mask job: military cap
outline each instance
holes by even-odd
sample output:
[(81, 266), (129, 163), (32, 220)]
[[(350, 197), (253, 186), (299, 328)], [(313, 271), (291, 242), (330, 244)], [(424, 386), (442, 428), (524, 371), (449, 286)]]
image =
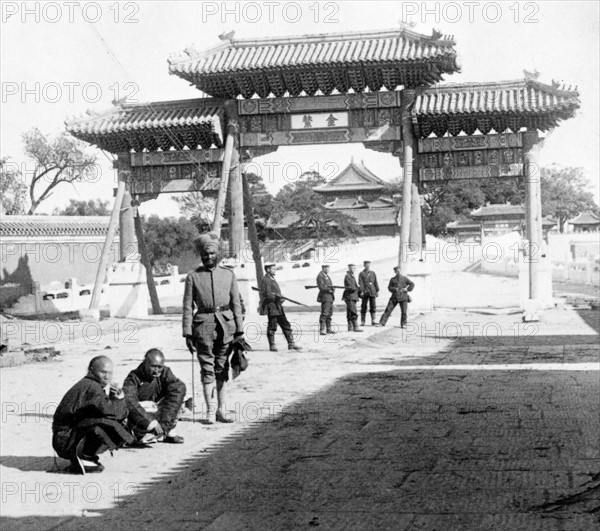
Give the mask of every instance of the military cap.
[(276, 266), (276, 263), (272, 262), (266, 262), (264, 265), (264, 269), (265, 269)]
[(371, 261), (369, 260), (367, 260), (363, 262), (363, 265), (371, 264)]
[(353, 263), (351, 263), (347, 265), (349, 266), (347, 267), (352, 267), (357, 265)]
[(398, 266), (394, 266), (393, 270), (396, 271), (400, 268)]
[(329, 268), (330, 266), (330, 264), (322, 264), (322, 269), (325, 268)]
[(219, 250), (220, 241), (218, 236), (213, 232), (209, 232), (203, 234), (198, 238), (194, 242), (195, 248), (198, 250), (213, 248), (216, 250)]

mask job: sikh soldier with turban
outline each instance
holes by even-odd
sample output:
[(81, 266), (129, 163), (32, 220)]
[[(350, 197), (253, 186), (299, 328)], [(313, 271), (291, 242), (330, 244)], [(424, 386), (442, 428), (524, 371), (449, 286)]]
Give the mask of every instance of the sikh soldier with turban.
[(238, 284), (234, 272), (230, 269), (219, 264), (220, 260), (220, 241), (215, 233), (210, 232), (202, 235), (194, 241), (196, 252), (201, 257), (202, 265), (187, 275), (183, 300), (183, 333), (188, 349), (197, 354), (201, 369), (201, 378), (207, 409), (207, 423), (222, 422), (234, 422), (225, 412), (225, 389), (229, 371), (228, 348), (233, 341), (243, 341), (243, 319)]

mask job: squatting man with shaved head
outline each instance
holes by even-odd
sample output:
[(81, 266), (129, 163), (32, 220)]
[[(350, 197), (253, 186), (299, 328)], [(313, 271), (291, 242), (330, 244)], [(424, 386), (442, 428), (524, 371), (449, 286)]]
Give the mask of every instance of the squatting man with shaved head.
[[(69, 469), (72, 473), (101, 472), (104, 468), (99, 460), (99, 455), (107, 450), (113, 451), (133, 441), (133, 437), (124, 427), (128, 412), (124, 392), (117, 383), (112, 382), (113, 366), (111, 359), (105, 356), (97, 356), (90, 361), (87, 375), (67, 391), (57, 408), (53, 420), (52, 429), (53, 433), (52, 444), (57, 454), (71, 462)], [(104, 392), (109, 385), (109, 393)]]
[(160, 441), (175, 444), (183, 443), (183, 438), (176, 433), (175, 429), (186, 392), (186, 385), (175, 376), (170, 368), (165, 365), (165, 357), (161, 350), (154, 348), (146, 352), (143, 362), (134, 370), (129, 373), (124, 382), (123, 389), (127, 406), (129, 410), (128, 423), (138, 443), (148, 443)]

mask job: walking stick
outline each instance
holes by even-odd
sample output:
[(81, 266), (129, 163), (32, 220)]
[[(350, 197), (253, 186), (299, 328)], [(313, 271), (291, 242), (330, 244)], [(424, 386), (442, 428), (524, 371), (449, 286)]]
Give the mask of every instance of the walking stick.
[(194, 356), (195, 352), (193, 347), (191, 345), (187, 345), (189, 350), (191, 354), (191, 361), (192, 383), (192, 396), (191, 403), (192, 419), (192, 423), (195, 423), (195, 396), (196, 398), (195, 391), (194, 360)]

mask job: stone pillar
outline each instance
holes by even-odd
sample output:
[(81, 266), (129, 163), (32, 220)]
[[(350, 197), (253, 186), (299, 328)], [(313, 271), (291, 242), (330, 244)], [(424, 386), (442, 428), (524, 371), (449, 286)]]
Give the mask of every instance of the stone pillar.
[(409, 245), (412, 255), (413, 251), (417, 256), (421, 257), (423, 239), (422, 230), (421, 202), (421, 198), (418, 192), (418, 188), (416, 184), (412, 184), (411, 207), (410, 234), (409, 241)]
[(537, 163), (539, 151), (537, 131), (529, 131), (523, 134), (523, 140), (526, 159), (524, 166), (524, 175), (526, 183), (526, 235), (529, 243), (527, 255), (529, 274), (529, 299), (534, 300), (540, 298), (537, 280), (539, 269), (541, 253), (541, 202), (540, 169)]
[(232, 165), (229, 177), (230, 204), (229, 223), (229, 244), (230, 256), (238, 260), (240, 260), (245, 242), (244, 225), (244, 207), (243, 186), (239, 152), (235, 147), (232, 154)]
[(401, 275), (407, 275), (408, 264), (411, 214), (411, 198), (413, 174), (413, 161), (414, 139), (412, 127), (411, 107), (416, 93), (412, 90), (404, 90), (402, 93), (402, 127), (404, 168), (403, 175), (404, 176), (402, 202), (400, 234), (399, 265)]
[(132, 255), (137, 256), (138, 252), (138, 244), (135, 231), (134, 216), (134, 212), (135, 208), (132, 205), (132, 195), (126, 190), (124, 194), (119, 216), (120, 255), (120, 262), (126, 261), (128, 257)]
[(135, 208), (132, 204), (132, 198), (128, 188), (132, 170), (130, 153), (119, 153), (117, 162), (118, 180), (126, 183), (123, 199), (120, 207), (119, 218), (119, 228), (120, 248), (119, 261), (126, 261), (128, 255), (132, 254), (137, 255), (138, 251), (137, 237), (136, 237), (134, 221)]

